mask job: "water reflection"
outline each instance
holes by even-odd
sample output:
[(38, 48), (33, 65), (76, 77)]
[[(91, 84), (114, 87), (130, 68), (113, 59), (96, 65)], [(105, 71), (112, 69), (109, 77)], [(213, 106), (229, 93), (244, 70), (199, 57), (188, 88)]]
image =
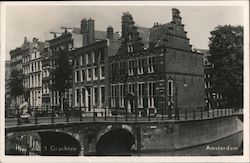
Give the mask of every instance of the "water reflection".
[[(190, 148), (183, 149), (172, 151), (140, 151), (140, 153), (135, 153), (135, 155), (144, 156), (212, 156), (235, 155), (242, 155), (243, 153), (243, 131), (238, 133), (230, 136), (211, 143), (197, 146)], [(10, 133), (6, 135), (5, 142), (6, 155), (27, 155), (32, 156), (37, 155), (41, 155), (41, 141), (39, 136), (37, 133), (27, 132), (23, 132), (21, 133)], [(78, 136), (83, 133), (79, 129), (77, 134), (76, 129), (72, 129), (72, 135), (78, 135)], [(68, 132), (70, 132), (69, 128), (68, 130), (67, 128)]]

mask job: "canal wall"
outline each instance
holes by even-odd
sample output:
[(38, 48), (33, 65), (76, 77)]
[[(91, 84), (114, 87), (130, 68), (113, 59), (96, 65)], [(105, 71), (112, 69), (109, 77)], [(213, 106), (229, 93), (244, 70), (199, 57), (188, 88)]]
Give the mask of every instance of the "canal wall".
[(186, 121), (182, 121), (170, 123), (161, 124), (153, 126), (141, 126), (141, 152), (147, 152), (168, 151), (179, 150), (196, 146), (212, 143), (219, 140), (233, 135), (237, 133), (242, 132), (243, 128), (242, 122), (235, 116), (229, 116), (227, 117), (221, 117), (213, 119), (194, 120)]

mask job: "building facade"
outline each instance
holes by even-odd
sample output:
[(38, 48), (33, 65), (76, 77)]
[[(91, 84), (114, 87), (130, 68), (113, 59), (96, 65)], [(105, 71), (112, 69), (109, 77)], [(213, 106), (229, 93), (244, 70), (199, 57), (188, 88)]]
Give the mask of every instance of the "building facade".
[(23, 66), (22, 66), (24, 78), (23, 80), (23, 84), (25, 88), (28, 93), (27, 99), (25, 99), (29, 101), (30, 107), (33, 110), (37, 109), (38, 110), (43, 110), (42, 103), (42, 59), (41, 54), (43, 50), (44, 46), (44, 42), (39, 42), (37, 38), (33, 38), (32, 42), (26, 42), (23, 46), (24, 51), (22, 60)]
[(108, 80), (106, 80), (108, 77), (107, 64), (108, 66), (108, 56), (113, 54), (117, 49), (119, 43), (117, 35), (113, 33), (113, 28), (108, 26), (106, 34), (100, 34), (101, 32), (95, 30), (94, 20), (90, 19), (83, 19), (81, 22), (81, 29), (83, 36), (83, 47), (76, 49), (72, 52), (75, 58), (74, 65), (73, 89), (74, 91), (74, 109), (81, 110), (84, 114), (93, 115), (93, 111), (96, 116), (104, 115), (104, 108), (107, 107), (108, 99)]
[(199, 53), (192, 51), (191, 46), (184, 30), (184, 26), (181, 21), (180, 13), (178, 9), (172, 9), (172, 21), (169, 23), (161, 25), (157, 23), (151, 28), (141, 28), (135, 27), (132, 15), (128, 13), (124, 13), (122, 17), (122, 43), (117, 52), (114, 56), (109, 57), (109, 82), (110, 86), (109, 97), (109, 106), (111, 109), (113, 114), (122, 114), (125, 112), (132, 113), (136, 111), (141, 115), (154, 114), (166, 112), (169, 107), (173, 108), (191, 108), (204, 107), (204, 89), (203, 85), (204, 81), (203, 60), (203, 55)]

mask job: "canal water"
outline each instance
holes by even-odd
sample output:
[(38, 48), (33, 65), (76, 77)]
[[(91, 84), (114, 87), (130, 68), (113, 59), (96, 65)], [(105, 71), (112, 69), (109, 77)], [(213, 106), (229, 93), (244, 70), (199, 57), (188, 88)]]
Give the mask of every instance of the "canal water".
[[(208, 144), (204, 144), (196, 146), (183, 149), (167, 151), (154, 151), (146, 152), (148, 151), (132, 152), (126, 155), (139, 156), (222, 156), (239, 155), (243, 155), (243, 132), (239, 132), (237, 133), (232, 135), (216, 141), (212, 142)], [(22, 132), (24, 133), (10, 133), (6, 135), (5, 144), (5, 151), (6, 155), (40, 155), (41, 153), (41, 141), (39, 135), (36, 133), (26, 132)]]

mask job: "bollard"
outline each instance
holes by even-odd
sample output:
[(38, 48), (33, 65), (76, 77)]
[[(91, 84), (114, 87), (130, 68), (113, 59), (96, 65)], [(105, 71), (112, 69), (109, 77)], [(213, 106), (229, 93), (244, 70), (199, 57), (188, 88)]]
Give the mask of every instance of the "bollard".
[[(209, 110), (208, 108), (207, 114), (207, 118), (211, 117), (210, 116)], [(213, 108), (212, 107), (212, 109), (213, 109)]]
[(185, 120), (187, 120), (187, 108), (185, 108)]
[(195, 108), (193, 108), (193, 119), (195, 119)]

